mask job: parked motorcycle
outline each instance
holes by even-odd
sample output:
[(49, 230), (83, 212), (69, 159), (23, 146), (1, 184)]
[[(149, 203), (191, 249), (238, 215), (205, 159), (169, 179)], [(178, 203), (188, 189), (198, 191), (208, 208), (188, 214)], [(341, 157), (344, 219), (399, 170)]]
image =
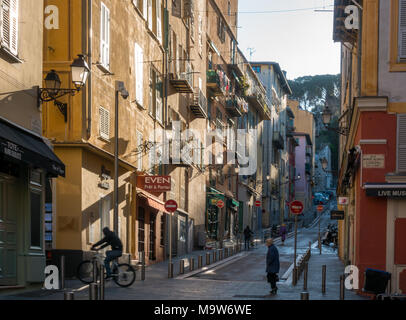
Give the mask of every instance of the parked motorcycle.
[(336, 246), (337, 246), (338, 240), (338, 230), (337, 226), (329, 224), (323, 235), (321, 240), (324, 245), (328, 245), (333, 244)]

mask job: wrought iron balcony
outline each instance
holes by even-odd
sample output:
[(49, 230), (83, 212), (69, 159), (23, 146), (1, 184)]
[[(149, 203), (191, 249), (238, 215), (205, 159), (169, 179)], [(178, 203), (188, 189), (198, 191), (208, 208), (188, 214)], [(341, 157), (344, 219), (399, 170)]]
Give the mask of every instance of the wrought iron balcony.
[(241, 99), (235, 96), (231, 97), (228, 97), (225, 104), (226, 110), (232, 118), (233, 117), (241, 117), (243, 112), (243, 108)]
[(212, 69), (207, 71), (207, 86), (212, 92), (215, 96), (225, 96), (229, 94), (230, 87), (231, 83), (224, 71), (223, 72), (220, 68), (215, 70)]
[(185, 65), (185, 72), (181, 72), (177, 75), (178, 74), (172, 74), (172, 78), (170, 80), (171, 85), (180, 93), (193, 93), (193, 74), (191, 66), (189, 62), (188, 61)]
[(192, 111), (197, 118), (204, 118), (208, 118), (207, 112), (208, 114), (208, 108), (207, 99), (202, 90), (196, 88), (196, 92), (194, 96), (194, 100), (190, 107)]

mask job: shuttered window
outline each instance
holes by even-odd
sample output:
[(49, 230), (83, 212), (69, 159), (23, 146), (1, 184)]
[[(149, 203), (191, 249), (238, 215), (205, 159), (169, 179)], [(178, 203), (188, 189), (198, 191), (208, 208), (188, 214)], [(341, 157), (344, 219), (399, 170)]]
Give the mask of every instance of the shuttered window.
[(102, 107), (99, 108), (100, 118), (100, 137), (104, 139), (109, 140), (110, 138), (110, 112), (106, 109)]
[(144, 59), (143, 54), (143, 50), (136, 42), (135, 44), (135, 68), (136, 86), (135, 91), (136, 89), (136, 95), (135, 93), (137, 103), (143, 106), (144, 101), (143, 100), (143, 68), (144, 66), (143, 61)]
[(406, 57), (406, 0), (399, 0), (399, 33), (398, 31), (399, 37), (398, 41), (399, 45), (399, 58), (405, 61)]
[(1, 45), (9, 50), (12, 54), (17, 55), (18, 53), (18, 24), (19, 0), (4, 0), (1, 2), (0, 13), (0, 29)]
[(397, 172), (406, 172), (406, 114), (399, 114), (398, 117), (398, 124), (397, 143)]
[(110, 67), (110, 57), (109, 53), (110, 39), (110, 12), (108, 8), (103, 4), (105, 3), (101, 3), (101, 17), (100, 50), (100, 56), (101, 62), (100, 60), (101, 65), (107, 69), (111, 68)]
[(161, 0), (156, 0), (156, 7), (157, 27), (157, 34), (156, 32), (157, 37), (162, 44), (162, 13)]

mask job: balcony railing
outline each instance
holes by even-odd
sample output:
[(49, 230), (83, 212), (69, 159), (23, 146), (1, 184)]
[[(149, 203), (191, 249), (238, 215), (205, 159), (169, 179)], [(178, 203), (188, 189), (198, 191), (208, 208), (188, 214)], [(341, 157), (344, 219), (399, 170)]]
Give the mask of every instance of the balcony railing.
[(191, 66), (189, 62), (185, 62), (185, 72), (180, 72), (177, 76), (176, 74), (172, 74), (172, 79), (170, 79), (170, 82), (173, 87), (180, 93), (193, 93), (193, 72)]
[(264, 117), (267, 121), (271, 119), (271, 113), (269, 109), (269, 104), (268, 100), (263, 92), (258, 88), (253, 87), (248, 93), (247, 98), (253, 105), (256, 108), (262, 112)]
[(247, 103), (244, 100), (236, 96), (232, 96), (234, 97), (228, 97), (225, 104), (226, 110), (232, 118), (233, 117), (241, 117), (245, 109), (244, 104), (245, 103)]
[(208, 118), (208, 110), (207, 99), (202, 90), (198, 89), (194, 90), (197, 92), (194, 96), (194, 100), (190, 107), (191, 107), (192, 112), (194, 113), (197, 118)]
[(220, 69), (219, 69), (214, 70), (212, 69), (207, 71), (207, 87), (209, 87), (215, 96), (225, 96), (229, 94), (230, 92), (230, 87), (231, 83), (225, 72)]

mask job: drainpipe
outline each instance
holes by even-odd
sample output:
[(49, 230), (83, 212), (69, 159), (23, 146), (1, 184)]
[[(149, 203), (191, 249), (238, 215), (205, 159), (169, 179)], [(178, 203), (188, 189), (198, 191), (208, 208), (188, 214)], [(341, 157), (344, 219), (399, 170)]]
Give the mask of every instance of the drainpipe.
[[(92, 68), (92, 46), (93, 34), (92, 11), (92, 5), (93, 1), (92, 0), (88, 0), (88, 64), (91, 70)], [(88, 83), (87, 87), (88, 91), (87, 116), (87, 134), (89, 140), (91, 136), (92, 118), (92, 72), (90, 72), (88, 78)]]

